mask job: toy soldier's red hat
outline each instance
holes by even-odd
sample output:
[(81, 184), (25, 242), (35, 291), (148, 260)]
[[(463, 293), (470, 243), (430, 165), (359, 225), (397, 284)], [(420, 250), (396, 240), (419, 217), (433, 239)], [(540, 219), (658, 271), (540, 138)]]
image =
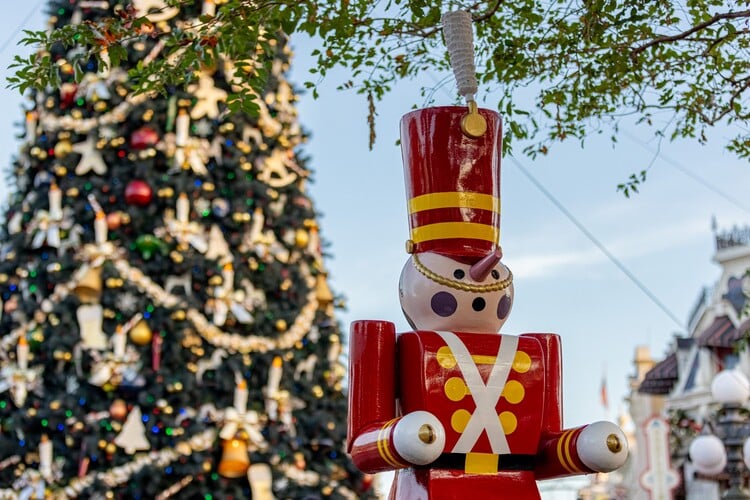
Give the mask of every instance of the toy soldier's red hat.
[(493, 252), (499, 254), (500, 220), (500, 185), (501, 119), (497, 112), (472, 106), (470, 117), (484, 122), (479, 129), (466, 130), (468, 108), (456, 106), (421, 109), (405, 114), (401, 121), (401, 141), (410, 229), (410, 238), (406, 249), (411, 253), (434, 252), (471, 264)]

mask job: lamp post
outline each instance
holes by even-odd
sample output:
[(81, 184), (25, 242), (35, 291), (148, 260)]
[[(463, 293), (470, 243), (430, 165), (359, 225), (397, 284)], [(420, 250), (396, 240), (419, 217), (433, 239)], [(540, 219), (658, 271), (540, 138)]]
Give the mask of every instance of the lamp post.
[(712, 381), (711, 390), (713, 398), (720, 403), (721, 407), (717, 413), (713, 427), (714, 434), (703, 434), (694, 439), (689, 448), (689, 455), (696, 469), (705, 475), (716, 475), (724, 471), (729, 475), (729, 487), (722, 498), (737, 500), (741, 499), (750, 500), (750, 493), (744, 486), (744, 477), (750, 467), (750, 440), (746, 439), (750, 436), (750, 422), (747, 417), (747, 410), (744, 406), (750, 397), (750, 382), (744, 374), (736, 369), (721, 371)]

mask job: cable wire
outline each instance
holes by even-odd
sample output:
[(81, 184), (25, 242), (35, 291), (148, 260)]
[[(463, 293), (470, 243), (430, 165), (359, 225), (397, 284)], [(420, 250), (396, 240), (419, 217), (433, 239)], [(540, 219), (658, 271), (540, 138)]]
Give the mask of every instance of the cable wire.
[(508, 158), (544, 195), (547, 199), (553, 203), (578, 229), (622, 272), (656, 305), (671, 319), (678, 325), (681, 330), (686, 330), (684, 325), (677, 317), (664, 303), (659, 300), (653, 292), (644, 284), (616, 257), (568, 210), (554, 195), (546, 189), (542, 183), (538, 180), (513, 156), (509, 154)]
[(705, 179), (691, 171), (676, 161), (667, 156), (658, 148), (651, 147), (635, 136), (631, 133), (625, 130), (619, 130), (623, 135), (639, 145), (643, 148), (677, 169), (703, 186), (723, 198), (727, 201), (746, 212), (750, 214), (750, 209), (741, 202), (710, 183)]

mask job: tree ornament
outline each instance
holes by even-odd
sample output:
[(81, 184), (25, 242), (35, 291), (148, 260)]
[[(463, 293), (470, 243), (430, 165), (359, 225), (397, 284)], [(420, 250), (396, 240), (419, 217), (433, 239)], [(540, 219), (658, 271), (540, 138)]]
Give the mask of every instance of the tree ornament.
[(272, 187), (279, 188), (287, 186), (293, 182), (298, 178), (298, 174), (294, 170), (293, 160), (286, 154), (288, 153), (276, 149), (270, 157), (259, 157), (256, 163), (256, 167), (259, 172), (257, 178)]
[(230, 208), (229, 200), (228, 202), (225, 198), (216, 198), (211, 201), (212, 211), (214, 215), (221, 218), (225, 217), (229, 214)]
[(239, 437), (235, 437), (223, 441), (222, 446), (222, 457), (218, 467), (217, 471), (221, 476), (229, 478), (236, 478), (244, 476), (247, 473), (250, 463), (247, 440)]
[(35, 215), (34, 219), (27, 229), (34, 234), (31, 243), (31, 248), (40, 248), (46, 245), (55, 248), (59, 248), (61, 243), (60, 231), (61, 221), (53, 219), (50, 213), (45, 210), (39, 210)]
[(280, 356), (276, 356), (273, 360), (268, 372), (267, 384), (265, 390), (267, 398), (274, 398), (278, 392), (283, 372), (283, 361)]
[(194, 137), (190, 137), (184, 146), (177, 146), (175, 150), (173, 159), (174, 163), (174, 169), (190, 169), (197, 175), (205, 176), (208, 172), (206, 165), (208, 161), (208, 153), (210, 144), (207, 140)]
[(235, 389), (233, 405), (225, 410), (222, 417), (223, 423), (219, 436), (223, 441), (223, 454), (218, 469), (219, 474), (229, 478), (240, 477), (246, 473), (250, 462), (248, 454), (248, 450), (266, 449), (267, 443), (260, 430), (262, 426), (256, 412), (247, 410), (248, 391), (246, 381), (236, 374), (238, 381)]
[(227, 92), (215, 86), (213, 78), (207, 72), (202, 72), (199, 77), (198, 84), (189, 86), (188, 91), (192, 93), (197, 99), (196, 103), (193, 107), (190, 113), (190, 117), (194, 120), (207, 116), (209, 118), (214, 119), (219, 116), (219, 108), (218, 103), (226, 101), (227, 96)]
[(316, 278), (316, 296), (318, 303), (319, 310), (328, 311), (333, 302), (334, 298), (327, 281), (327, 272), (319, 272)]
[(157, 251), (163, 255), (165, 255), (168, 249), (165, 243), (160, 239), (153, 235), (141, 235), (136, 240), (136, 247), (139, 251), (144, 259), (149, 260)]
[(153, 196), (153, 191), (150, 185), (143, 180), (135, 179), (128, 183), (125, 189), (125, 200), (128, 205), (145, 206), (151, 203)]
[(53, 149), (54, 154), (55, 158), (60, 159), (64, 158), (73, 151), (73, 147), (70, 141), (66, 139), (58, 141), (55, 145)]
[(155, 23), (157, 22), (166, 21), (174, 17), (179, 13), (179, 9), (176, 7), (168, 6), (164, 0), (133, 0), (133, 5), (139, 16), (146, 16), (148, 20)]
[(190, 203), (186, 193), (183, 192), (178, 196), (174, 213), (168, 212), (165, 216), (165, 222), (168, 233), (176, 239), (179, 244), (193, 246), (199, 253), (205, 253), (208, 248), (208, 243), (201, 224), (197, 222), (190, 222)]
[(46, 434), (42, 434), (41, 440), (38, 448), (39, 458), (39, 472), (42, 477), (48, 481), (52, 479), (53, 446), (52, 442)]
[(210, 260), (223, 261), (231, 257), (229, 246), (220, 227), (216, 224), (212, 224), (208, 238), (208, 248), (205, 254), (205, 257)]
[(38, 115), (38, 111), (26, 111), (25, 133), (24, 137), (28, 143), (34, 143), (37, 137)]
[(85, 304), (78, 307), (76, 314), (79, 326), (79, 332), (83, 346), (90, 349), (103, 350), (107, 348), (108, 340), (102, 329), (103, 319), (103, 309), (101, 304)]
[(107, 226), (109, 230), (114, 230), (119, 229), (122, 224), (124, 219), (121, 212), (117, 211), (113, 212), (107, 214), (106, 218)]
[(71, 83), (62, 83), (60, 86), (59, 93), (60, 99), (59, 106), (63, 109), (71, 107), (75, 101), (78, 89), (78, 85), (75, 83)]
[(134, 343), (138, 345), (146, 345), (150, 343), (152, 339), (153, 333), (149, 326), (145, 320), (140, 320), (130, 329), (128, 333), (130, 340)]
[(59, 188), (56, 183), (52, 182), (50, 186), (48, 194), (49, 214), (50, 219), (54, 221), (61, 221), (63, 217), (62, 202), (62, 192)]
[(128, 415), (127, 419), (123, 425), (122, 430), (114, 440), (114, 444), (123, 449), (129, 454), (133, 454), (137, 451), (142, 450), (149, 450), (151, 446), (146, 436), (146, 429), (143, 422), (141, 411), (139, 406), (135, 406)]
[(305, 229), (299, 228), (294, 232), (294, 243), (297, 247), (302, 248), (306, 248), (309, 243), (310, 239), (309, 234)]
[(274, 500), (275, 498), (272, 492), (272, 471), (268, 464), (260, 463), (250, 465), (248, 472), (248, 479), (250, 484), (253, 500)]
[(81, 157), (75, 169), (76, 175), (83, 175), (88, 173), (93, 170), (96, 174), (101, 175), (106, 174), (107, 166), (99, 150), (96, 145), (96, 139), (93, 135), (89, 135), (87, 139), (83, 142), (74, 144), (72, 147), (73, 152), (80, 153)]
[(127, 403), (122, 399), (119, 398), (114, 400), (111, 404), (109, 409), (110, 417), (118, 421), (124, 420), (127, 415)]
[(102, 277), (101, 279), (102, 269), (100, 265), (95, 267), (89, 267), (84, 272), (81, 278), (76, 284), (73, 291), (81, 303), (88, 304), (99, 302), (102, 292)]
[(130, 142), (130, 146), (136, 150), (142, 150), (154, 146), (158, 143), (160, 138), (158, 132), (149, 126), (142, 126), (131, 133)]
[(161, 365), (161, 360), (162, 354), (161, 349), (163, 341), (162, 337), (159, 335), (152, 335), (151, 345), (152, 355), (152, 361), (151, 366), (153, 372), (159, 372)]

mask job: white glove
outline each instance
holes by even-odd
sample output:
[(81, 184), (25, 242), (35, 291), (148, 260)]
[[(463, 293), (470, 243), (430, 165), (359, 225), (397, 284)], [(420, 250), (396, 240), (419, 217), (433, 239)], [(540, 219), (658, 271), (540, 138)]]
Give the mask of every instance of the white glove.
[(609, 472), (622, 466), (626, 461), (628, 454), (628, 442), (622, 430), (616, 425), (610, 422), (600, 421), (591, 424), (584, 428), (578, 436), (577, 445), (577, 450), (579, 457), (584, 464), (591, 469), (598, 472)]
[(434, 415), (425, 411), (415, 411), (406, 415), (395, 424), (393, 435), (393, 443), (398, 454), (408, 462), (415, 465), (426, 465), (436, 460), (443, 451), (445, 444), (445, 434), (444, 427)]

